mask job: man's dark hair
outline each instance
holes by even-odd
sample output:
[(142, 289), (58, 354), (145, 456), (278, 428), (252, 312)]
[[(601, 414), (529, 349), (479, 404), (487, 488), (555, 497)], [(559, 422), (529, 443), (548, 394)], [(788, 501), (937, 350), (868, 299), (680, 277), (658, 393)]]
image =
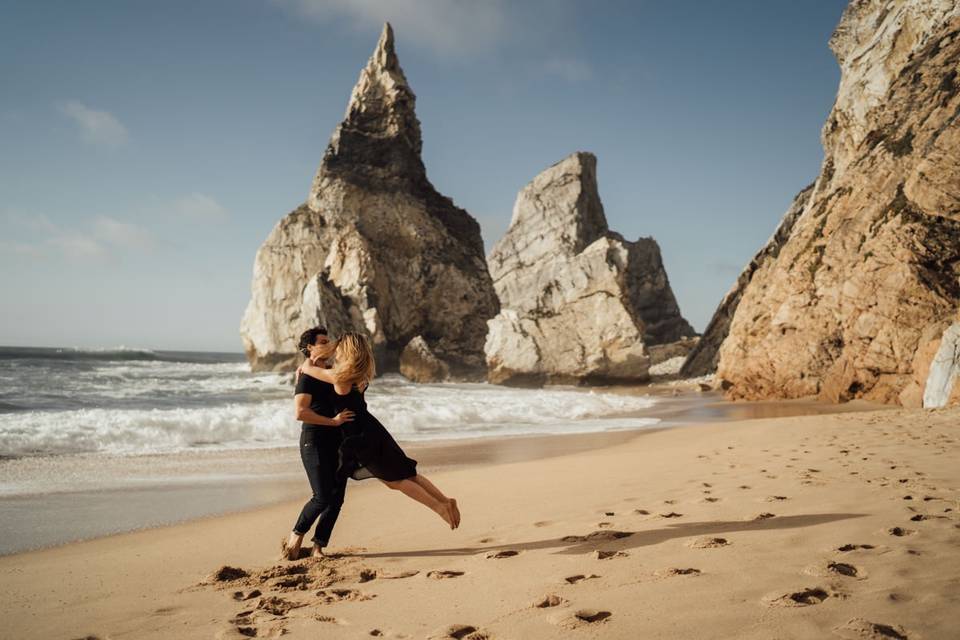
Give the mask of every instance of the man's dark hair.
[(305, 356), (309, 356), (309, 351), (308, 347), (315, 344), (317, 336), (322, 335), (328, 335), (328, 332), (326, 328), (322, 326), (317, 326), (303, 332), (300, 337), (298, 347), (299, 351)]

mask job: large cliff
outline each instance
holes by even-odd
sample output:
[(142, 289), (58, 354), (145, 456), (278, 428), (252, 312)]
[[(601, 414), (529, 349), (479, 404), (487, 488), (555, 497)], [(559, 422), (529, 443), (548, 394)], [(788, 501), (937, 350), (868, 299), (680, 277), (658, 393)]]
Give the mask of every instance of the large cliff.
[[(502, 310), (490, 323), (485, 349), (491, 382), (529, 384), (552, 382), (647, 379), (651, 360), (648, 346), (675, 342), (696, 334), (682, 317), (668, 281), (657, 243), (650, 237), (631, 242), (609, 229), (597, 188), (595, 155), (579, 151), (543, 171), (518, 193), (509, 230), (491, 251), (488, 261)], [(682, 354), (690, 347), (683, 341)]]
[[(751, 399), (815, 395), (828, 402), (859, 398), (911, 406), (938, 406), (960, 400), (957, 378), (960, 292), (960, 127), (960, 6), (953, 0), (854, 0), (846, 9), (829, 42), (842, 71), (838, 94), (821, 136), (825, 157), (817, 180), (797, 198), (786, 222), (788, 228), (751, 262), (711, 322), (718, 330), (685, 369), (694, 373), (706, 369), (711, 356), (717, 360), (717, 374), (729, 397)], [(714, 356), (707, 347), (720, 343)]]
[(248, 359), (255, 370), (295, 367), (297, 336), (310, 325), (323, 324), (336, 334), (349, 329), (365, 331), (374, 341), (381, 370), (397, 370), (405, 348), (404, 373), (420, 380), (453, 377), (482, 378), (485, 371), (483, 350), (487, 319), (497, 314), (499, 305), (487, 270), (478, 222), (436, 190), (429, 181), (421, 158), (421, 130), (415, 111), (415, 97), (397, 60), (391, 26), (387, 24), (351, 95), (344, 119), (335, 129), (304, 204), (280, 220), (256, 254), (251, 299), (241, 323), (241, 333)]

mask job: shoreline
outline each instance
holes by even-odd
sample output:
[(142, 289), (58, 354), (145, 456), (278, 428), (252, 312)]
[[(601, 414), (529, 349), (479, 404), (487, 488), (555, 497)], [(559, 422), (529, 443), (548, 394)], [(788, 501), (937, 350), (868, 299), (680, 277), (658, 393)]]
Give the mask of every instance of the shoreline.
[[(83, 454), (7, 460), (0, 463), (0, 477), (9, 487), (18, 476), (41, 473), (56, 476), (58, 482), (72, 484), (66, 489), (0, 496), (0, 557), (210, 518), (239, 513), (306, 498), (309, 494), (296, 447), (284, 447), (111, 456)], [(617, 446), (645, 434), (670, 429), (723, 422), (803, 415), (820, 415), (889, 409), (859, 401), (834, 406), (809, 399), (744, 402), (727, 401), (718, 393), (681, 392), (662, 396), (645, 417), (657, 418), (661, 422), (632, 429), (621, 428), (595, 432), (438, 439), (426, 441), (400, 442), (425, 473), (503, 463), (532, 461)], [(605, 388), (635, 395), (646, 387)]]
[[(0, 480), (11, 487), (18, 476), (40, 473), (56, 476), (61, 484), (72, 486), (57, 490), (0, 496), (0, 557), (131, 532), (191, 522), (308, 498), (309, 493), (295, 446), (264, 449), (196, 450), (173, 453), (121, 455), (82, 454), (0, 460)], [(809, 399), (731, 403), (717, 393), (682, 390), (675, 394), (666, 389), (645, 417), (661, 420), (658, 424), (593, 432), (438, 439), (423, 441), (399, 441), (425, 473), (495, 464), (537, 460), (617, 446), (649, 433), (676, 428), (741, 420), (882, 410), (890, 408), (858, 401), (834, 405)], [(603, 390), (632, 394), (651, 391), (646, 387), (611, 387)], [(65, 531), (62, 522), (70, 523)]]
[[(574, 628), (612, 638), (845, 637), (875, 624), (887, 625), (911, 637), (940, 638), (956, 630), (955, 610), (960, 598), (956, 577), (942, 569), (957, 560), (960, 537), (960, 469), (956, 468), (958, 408), (938, 410), (883, 410), (697, 424), (694, 429), (666, 428), (635, 435), (617, 444), (550, 457), (436, 470), (430, 478), (460, 502), (465, 521), (458, 531), (449, 531), (432, 512), (375, 483), (355, 483), (331, 540), (334, 556), (318, 561), (280, 562), (278, 544), (300, 504), (296, 501), (0, 558), (0, 606), (11, 638), (70, 638), (92, 636), (111, 639), (285, 637), (351, 638), (371, 634), (394, 638), (423, 638), (456, 624), (472, 625), (492, 638), (553, 638)], [(240, 567), (247, 577), (211, 577), (222, 566)], [(546, 595), (556, 596), (557, 606), (537, 606)]]

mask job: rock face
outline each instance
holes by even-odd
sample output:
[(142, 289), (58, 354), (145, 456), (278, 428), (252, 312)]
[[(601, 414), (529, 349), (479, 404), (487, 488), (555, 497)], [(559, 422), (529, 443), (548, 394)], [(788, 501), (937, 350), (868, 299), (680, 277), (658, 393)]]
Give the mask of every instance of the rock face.
[(485, 373), (483, 348), (487, 320), (497, 314), (499, 306), (486, 265), (478, 222), (431, 186), (422, 162), (420, 125), (414, 111), (415, 99), (396, 57), (391, 27), (387, 23), (374, 52), (353, 90), (344, 119), (333, 133), (305, 203), (280, 220), (256, 255), (251, 299), (240, 327), (245, 349), (253, 370), (289, 369), (295, 366), (297, 337), (305, 328), (322, 323), (336, 334), (346, 330), (364, 331), (373, 339), (380, 371), (397, 370), (400, 353), (415, 339), (411, 353), (428, 353), (436, 361), (431, 368), (438, 375), (482, 379)]
[(786, 238), (772, 240), (745, 271), (718, 312), (718, 327), (731, 315), (728, 332), (719, 349), (717, 373), (729, 397), (751, 399), (815, 395), (826, 402), (858, 398), (910, 406), (956, 402), (958, 394), (951, 388), (958, 367), (955, 323), (960, 321), (960, 100), (960, 6), (953, 0), (855, 0), (847, 7), (829, 43), (843, 71), (837, 98), (821, 134), (825, 155), (821, 171), (811, 189), (802, 191), (783, 224)]
[(548, 168), (522, 189), (517, 198), (510, 227), (487, 259), (502, 309), (490, 322), (485, 348), (490, 382), (528, 384), (555, 382), (645, 379), (651, 362), (646, 346), (677, 341), (696, 333), (681, 316), (666, 275), (657, 243), (651, 237), (632, 242), (609, 230), (597, 189), (595, 156), (579, 151)]

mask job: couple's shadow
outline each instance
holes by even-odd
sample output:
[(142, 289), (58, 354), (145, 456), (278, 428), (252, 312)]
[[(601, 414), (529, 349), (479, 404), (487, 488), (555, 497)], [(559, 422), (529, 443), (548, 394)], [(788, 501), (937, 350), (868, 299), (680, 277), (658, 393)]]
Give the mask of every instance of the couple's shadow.
[(759, 520), (735, 521), (693, 522), (673, 524), (653, 530), (633, 531), (602, 529), (587, 535), (573, 535), (512, 544), (500, 544), (479, 546), (372, 553), (360, 552), (346, 552), (335, 555), (346, 557), (378, 558), (466, 556), (499, 550), (528, 551), (548, 549), (558, 549), (553, 553), (574, 555), (592, 553), (601, 545), (606, 549), (623, 550), (658, 544), (676, 538), (746, 531), (762, 531), (806, 527), (853, 518), (863, 517), (869, 514), (845, 513), (825, 513), (818, 514), (783, 516)]

